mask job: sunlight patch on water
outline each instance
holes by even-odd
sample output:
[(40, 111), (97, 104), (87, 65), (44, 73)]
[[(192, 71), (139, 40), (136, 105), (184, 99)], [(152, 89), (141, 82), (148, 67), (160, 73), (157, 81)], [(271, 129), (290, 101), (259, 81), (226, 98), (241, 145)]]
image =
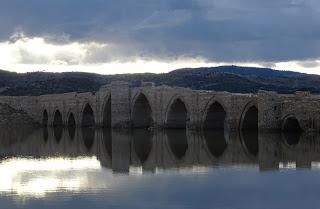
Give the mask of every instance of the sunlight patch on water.
[(279, 165), (279, 169), (296, 169), (296, 162), (280, 162)]
[(17, 158), (13, 158), (5, 160), (0, 163), (0, 193), (14, 193), (20, 196), (45, 197), (47, 193), (58, 191), (71, 191), (76, 192), (89, 188), (88, 177), (88, 172), (100, 170), (101, 167), (99, 161), (94, 157), (83, 157), (74, 159), (62, 158), (39, 159)]
[(129, 170), (129, 174), (132, 175), (143, 175), (143, 168), (140, 166), (130, 166)]
[(320, 162), (311, 162), (311, 166), (312, 170), (320, 170)]

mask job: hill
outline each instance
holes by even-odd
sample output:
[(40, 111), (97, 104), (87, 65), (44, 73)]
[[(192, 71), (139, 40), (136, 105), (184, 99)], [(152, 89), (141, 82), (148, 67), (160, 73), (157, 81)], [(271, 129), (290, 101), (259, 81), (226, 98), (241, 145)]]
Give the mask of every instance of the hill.
[(97, 74), (73, 72), (63, 73), (52, 73), (38, 72), (21, 74), (0, 70), (0, 95), (37, 95), (57, 93), (76, 92), (92, 92), (96, 91), (103, 85), (119, 80), (128, 82), (132, 87), (140, 86), (142, 81), (149, 81), (153, 82), (157, 85), (164, 85), (186, 87), (194, 89), (225, 91), (237, 93), (254, 93), (260, 90), (264, 90), (275, 91), (279, 93), (292, 93), (299, 90), (309, 91), (312, 93), (320, 93), (320, 76), (300, 73), (289, 71), (281, 71), (265, 68), (240, 67), (236, 66), (222, 66), (218, 67), (198, 68), (191, 68), (179, 69), (168, 73), (160, 74), (154, 74), (150, 73), (138, 74), (102, 75)]

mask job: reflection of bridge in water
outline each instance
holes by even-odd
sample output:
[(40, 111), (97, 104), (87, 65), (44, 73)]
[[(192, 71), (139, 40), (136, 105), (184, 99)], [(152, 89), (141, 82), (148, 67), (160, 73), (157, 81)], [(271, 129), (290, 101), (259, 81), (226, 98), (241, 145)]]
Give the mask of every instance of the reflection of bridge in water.
[(316, 136), (308, 135), (303, 135), (259, 134), (244, 134), (240, 135), (233, 132), (229, 134), (223, 132), (215, 131), (195, 132), (187, 130), (150, 131), (143, 129), (120, 131), (105, 129), (92, 129), (57, 128), (53, 129), (46, 129), (35, 131), (27, 137), (25, 136), (18, 138), (2, 132), (1, 138), (0, 155), (4, 157), (13, 156), (30, 156), (42, 158), (53, 157), (65, 157), (96, 156), (103, 167), (109, 168), (116, 172), (124, 173), (129, 172), (131, 168), (140, 167), (143, 171), (156, 172), (162, 169), (177, 169), (207, 167), (242, 165), (250, 165), (259, 167), (262, 170), (273, 170), (290, 163), (302, 168), (311, 168), (313, 162), (320, 162), (320, 141)]

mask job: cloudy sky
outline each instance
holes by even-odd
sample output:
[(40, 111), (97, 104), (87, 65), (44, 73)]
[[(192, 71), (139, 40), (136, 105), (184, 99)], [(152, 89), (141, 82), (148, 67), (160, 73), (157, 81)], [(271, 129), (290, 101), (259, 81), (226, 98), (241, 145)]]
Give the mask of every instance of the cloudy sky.
[(271, 67), (277, 69), (290, 70), (320, 74), (320, 0), (160, 0), (30, 0), (26, 1), (16, 0), (0, 0), (0, 68), (17, 72), (34, 71), (82, 71), (103, 73), (164, 72), (182, 67), (214, 66), (229, 64), (252, 66)]

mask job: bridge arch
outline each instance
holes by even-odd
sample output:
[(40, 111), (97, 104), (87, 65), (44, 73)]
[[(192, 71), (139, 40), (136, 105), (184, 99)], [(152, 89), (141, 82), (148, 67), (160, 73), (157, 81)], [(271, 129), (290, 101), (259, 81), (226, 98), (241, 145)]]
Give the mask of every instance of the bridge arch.
[(70, 112), (68, 115), (67, 124), (68, 127), (76, 127), (76, 122), (75, 117), (73, 113), (74, 112)]
[(166, 118), (166, 127), (169, 128), (183, 129), (187, 127), (190, 119), (189, 116), (189, 112), (186, 104), (180, 97), (176, 97), (172, 99), (167, 109)]
[(67, 122), (68, 131), (70, 139), (73, 140), (75, 136), (76, 128), (76, 122), (74, 114), (71, 112), (69, 112)]
[(53, 123), (53, 127), (62, 127), (63, 125), (63, 121), (61, 112), (58, 110), (57, 109), (54, 113)]
[(302, 132), (302, 129), (298, 120), (294, 115), (290, 115), (286, 116), (283, 120), (282, 127), (282, 131), (285, 132), (298, 132), (296, 133)]
[(282, 128), (283, 135), (286, 143), (291, 146), (291, 145), (295, 145), (299, 143), (301, 135), (302, 135), (302, 129), (298, 120), (294, 115), (288, 115), (283, 119)]
[(255, 157), (258, 155), (259, 151), (258, 124), (258, 110), (257, 105), (253, 102), (249, 102), (245, 107), (243, 112), (242, 113), (240, 121), (239, 130), (240, 128), (240, 136), (241, 144), (247, 154), (248, 154)]
[(49, 126), (48, 125), (49, 115), (48, 117), (48, 112), (45, 108), (42, 114), (42, 125), (45, 127)]
[(148, 128), (152, 126), (154, 121), (153, 118), (153, 113), (151, 105), (148, 99), (144, 93), (140, 92), (141, 93), (138, 93), (134, 100), (132, 110), (132, 126), (135, 128)]
[(244, 109), (241, 116), (239, 128), (243, 131), (243, 130), (252, 131), (258, 131), (258, 109), (256, 104), (252, 102), (251, 102), (247, 104)]
[(102, 122), (103, 122), (102, 126), (106, 128), (111, 128), (112, 124), (112, 119), (111, 102), (111, 95), (110, 95), (108, 96), (107, 96), (103, 106), (103, 117)]
[(212, 100), (207, 106), (205, 110), (205, 112), (203, 126), (204, 129), (219, 130), (223, 130), (225, 129), (225, 125), (227, 114), (226, 109), (222, 104), (222, 103), (216, 100)]
[(82, 127), (94, 127), (95, 125), (95, 121), (94, 112), (91, 105), (89, 104), (91, 103), (86, 103), (84, 106), (82, 113), (82, 117), (81, 124)]

